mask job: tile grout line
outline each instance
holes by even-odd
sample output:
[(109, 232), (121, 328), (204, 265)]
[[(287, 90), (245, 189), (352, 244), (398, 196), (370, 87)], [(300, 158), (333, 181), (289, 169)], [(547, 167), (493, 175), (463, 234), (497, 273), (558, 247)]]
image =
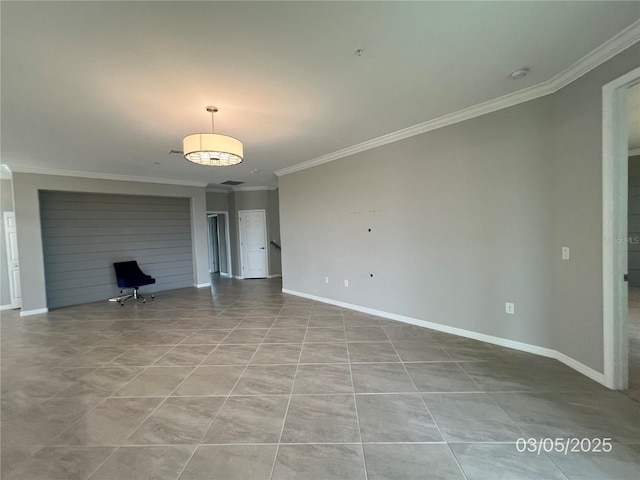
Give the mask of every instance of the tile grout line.
[[(496, 406), (499, 410), (505, 414), (507, 418), (509, 418), (522, 434), (522, 438), (534, 438), (527, 434), (517, 421), (509, 415), (495, 400), (488, 391), (486, 394)], [(547, 455), (547, 452), (543, 452), (544, 457), (553, 465), (555, 466), (557, 470), (561, 472), (562, 475), (569, 480), (569, 476), (564, 471), (556, 462), (554, 462), (552, 458)]]
[[(130, 379), (109, 395), (105, 396), (103, 400), (96, 405), (96, 406), (74, 421), (52, 438), (51, 442), (67, 431), (74, 425), (90, 414), (105, 403), (108, 399), (129, 398), (148, 398), (138, 396), (126, 397), (114, 396), (114, 394), (126, 387), (130, 383), (144, 372), (153, 366), (153, 364), (141, 368), (143, 369), (140, 372)], [(102, 368), (138, 368), (140, 367), (109, 365), (118, 358), (128, 352), (123, 352), (122, 354), (117, 356), (113, 359), (96, 368), (86, 375), (89, 375)], [(149, 418), (161, 405), (165, 403), (167, 397), (165, 397), (153, 411), (135, 428), (134, 432), (139, 428), (141, 424)], [(128, 351), (134, 348), (145, 347), (145, 344), (136, 344), (127, 350)], [(161, 358), (169, 352), (173, 350), (171, 347), (164, 355), (154, 361), (154, 364)], [(57, 398), (66, 398), (64, 397), (54, 397)]]
[[(104, 461), (99, 464), (96, 469), (95, 469), (88, 475), (86, 477), (87, 480), (90, 480), (108, 461), (111, 458), (120, 450), (121, 446), (122, 445), (117, 445), (114, 449), (111, 453), (111, 454), (106, 457)], [(107, 397), (101, 402), (93, 409), (84, 416), (80, 418), (83, 418), (101, 405), (105, 403), (109, 398), (112, 398), (112, 395), (111, 395)], [(73, 425), (78, 421), (74, 422), (61, 432), (56, 437), (63, 434), (66, 431)], [(133, 377), (130, 381), (131, 381), (144, 371), (147, 369), (143, 369), (139, 374)], [(127, 382), (119, 389), (115, 391), (118, 391), (130, 382)], [(162, 405), (166, 399), (165, 397), (165, 400), (161, 401), (159, 405)], [(116, 359), (112, 359), (111, 361), (115, 360)], [(119, 358), (119, 355), (118, 357), (115, 358)], [(142, 421), (146, 421), (146, 418), (145, 420)], [(138, 427), (137, 426), (136, 431)]]
[[(85, 418), (105, 403), (112, 398), (120, 398), (118, 397), (114, 397), (113, 394), (120, 390), (130, 382), (137, 377), (149, 367), (147, 367), (142, 369), (139, 373), (126, 382), (119, 388), (114, 392), (108, 395), (104, 396), (100, 402), (94, 407), (78, 418), (72, 422), (66, 427), (52, 438), (51, 441), (55, 440), (57, 438), (66, 432), (72, 427)], [(87, 375), (94, 373), (101, 368), (106, 368), (104, 367), (98, 367)], [(128, 368), (126, 367), (117, 367), (107, 367), (110, 368)], [(57, 398), (75, 398), (73, 397), (54, 397)], [(128, 367), (131, 368), (138, 368), (136, 367)]]
[[(472, 378), (462, 365), (457, 364), (458, 368), (460, 368), (469, 379), (482, 391), (485, 392), (485, 390), (473, 377)], [(476, 363), (478, 362), (474, 362), (472, 363)]]
[[(225, 399), (218, 409), (212, 420), (207, 426), (199, 441), (195, 445), (195, 447), (176, 478), (178, 480), (182, 477), (192, 459), (199, 448), (202, 444), (202, 442), (222, 411), (232, 393), (251, 364), (252, 361), (272, 327), (270, 327), (260, 343), (251, 357), (248, 361), (247, 364), (226, 396)], [(194, 368), (194, 370), (170, 393), (174, 393), (195, 371), (218, 347), (215, 348), (210, 354), (201, 361), (199, 365)], [(242, 323), (242, 319), (225, 337), (225, 338), (238, 328), (237, 327)]]
[(302, 355), (309, 326), (311, 314), (310, 310), (307, 321), (307, 326), (305, 329), (305, 333), (303, 337), (300, 351), (296, 368), (291, 386), (290, 392), (288, 398), (287, 404), (282, 421), (282, 425), (280, 433), (278, 440), (274, 458), (269, 476), (269, 479), (272, 479), (275, 471), (275, 466), (276, 466), (281, 444), (289, 409), (291, 402), (299, 368)]
[[(127, 382), (109, 396), (104, 399), (100, 404), (93, 409), (91, 411), (103, 404), (109, 399), (114, 398), (150, 398), (148, 397), (114, 397), (113, 393), (116, 393), (126, 387), (131, 382), (145, 371), (152, 367), (154, 364), (175, 348), (179, 344), (175, 344), (173, 349), (171, 348), (157, 359), (150, 365), (145, 368), (137, 375)], [(125, 441), (129, 439), (142, 425), (147, 420), (163, 405), (165, 404), (170, 395), (160, 396), (162, 399), (159, 403), (133, 430), (127, 437)], [(100, 465), (97, 469), (92, 472), (86, 479), (90, 479), (122, 446), (120, 443), (115, 449)], [(56, 437), (60, 435), (66, 431), (78, 421), (74, 422), (61, 432)], [(141, 347), (139, 346), (146, 347), (142, 344), (136, 344), (134, 348)], [(195, 445), (192, 454), (196, 451), (197, 445)], [(197, 368), (196, 366), (192, 371), (186, 378)], [(218, 347), (216, 346), (213, 350), (214, 350)], [(91, 412), (87, 412), (88, 415)]]
[(106, 457), (104, 461), (99, 464), (92, 472), (85, 477), (86, 480), (90, 480), (102, 466), (106, 464), (110, 458), (114, 456), (116, 452), (120, 449), (120, 446), (114, 446), (114, 450)]
[[(267, 445), (277, 446), (278, 442), (247, 442), (245, 443), (201, 443), (197, 444), (191, 443), (164, 443), (160, 444), (152, 443), (145, 443), (135, 444), (131, 443), (119, 444), (115, 443), (109, 444), (94, 444), (88, 445), (83, 443), (63, 445), (47, 445), (44, 447), (57, 449), (66, 448), (115, 448), (122, 447), (135, 448), (158, 447), (187, 447), (192, 445), (205, 446), (243, 446), (250, 445), (254, 446)], [(361, 443), (364, 445), (444, 445), (448, 442), (444, 441), (384, 441), (380, 442), (372, 441), (365, 441)], [(360, 441), (344, 441), (340, 442), (291, 442), (281, 443), (281, 445), (288, 446), (313, 445), (361, 445)], [(516, 442), (504, 441), (455, 441), (454, 444), (465, 445), (515, 445)], [(640, 445), (637, 443), (627, 443), (617, 442), (613, 444), (628, 445)]]
[[(411, 381), (411, 382), (414, 387), (431, 418), (440, 435), (444, 441), (449, 451), (460, 471), (464, 479), (469, 480), (461, 465), (454, 453), (446, 438), (443, 434), (441, 429), (423, 397), (414, 381), (403, 362), (402, 363), (403, 369)], [(385, 333), (391, 342), (392, 347), (400, 359), (401, 358), (391, 340), (386, 330)]]
[[(475, 363), (479, 364), (483, 361), (479, 360), (470, 360), (466, 361), (460, 360), (452, 360), (457, 363), (464, 372), (467, 373), (465, 368), (462, 368), (462, 365), (471, 365)], [(521, 391), (526, 394), (534, 393), (530, 390), (499, 390), (488, 392), (483, 390), (479, 390), (478, 393), (489, 394), (501, 392), (519, 392)], [(90, 347), (87, 347), (87, 349), (81, 351), (86, 353), (90, 352), (94, 352), (98, 353), (100, 348), (104, 347), (108, 347), (112, 345), (97, 344)], [(99, 369), (106, 367), (123, 367), (121, 366), (111, 364), (112, 360), (107, 363), (93, 369), (88, 369), (91, 371), (86, 373), (86, 375), (90, 375), (90, 372), (94, 372)], [(101, 465), (108, 461), (108, 459), (112, 457), (121, 447), (133, 447), (136, 445), (114, 445), (115, 449)], [(403, 363), (404, 369), (408, 375), (408, 366), (413, 363), (420, 364), (430, 364), (435, 362), (406, 362), (402, 361), (398, 363)], [(492, 444), (513, 444), (513, 442), (451, 442), (454, 443), (464, 443), (475, 444), (479, 443)], [(170, 327), (172, 327), (165, 330), (151, 331), (155, 333), (166, 331), (181, 330), (174, 328), (178, 325), (176, 323), (172, 323)], [(188, 344), (183, 344), (184, 340), (183, 340), (178, 344), (171, 345), (169, 349), (164, 355), (168, 354), (169, 352), (174, 350), (177, 346), (182, 345), (190, 345)], [(159, 368), (164, 367), (156, 364), (160, 359), (156, 359), (152, 365), (144, 365), (138, 367), (145, 369), (144, 367), (148, 367), (155, 366)], [(39, 404), (41, 404), (53, 398), (57, 399), (66, 397), (56, 397), (54, 394), (53, 396), (47, 397), (43, 400), (41, 400)], [(397, 443), (395, 442), (361, 442), (362, 445), (367, 444), (373, 444), (380, 443), (384, 444), (389, 443)], [(158, 408), (168, 399), (170, 395), (157, 396), (163, 399), (160, 405), (156, 408)], [(371, 395), (375, 395), (375, 393), (371, 393), (355, 394), (355, 388), (353, 394), (356, 399), (358, 396)], [(92, 409), (88, 411), (85, 415), (89, 414), (92, 411), (99, 407), (105, 399), (99, 399), (103, 401)], [(423, 396), (422, 400), (430, 414), (432, 413), (429, 410), (429, 405)], [(352, 365), (358, 363), (351, 362), (350, 351), (349, 352), (349, 357), (348, 364), (349, 362), (350, 371)], [(360, 362), (365, 364), (386, 363), (390, 363), (388, 362)], [(303, 339), (301, 347), (301, 354), (306, 344)], [(298, 367), (305, 364), (300, 362), (302, 356), (299, 356)], [(198, 331), (203, 329), (194, 328), (188, 329), (194, 332)], [(230, 396), (234, 396), (231, 392), (226, 396), (225, 400), (226, 402)], [(445, 350), (447, 354), (454, 355), (449, 352), (448, 348), (440, 347)], [(430, 442), (407, 442), (408, 444), (421, 443), (432, 443)], [(281, 437), (283, 432), (284, 427), (284, 423), (286, 420), (286, 413), (283, 422), (283, 428), (281, 431)], [(259, 346), (254, 353), (250, 362), (255, 358), (256, 353), (259, 348)], [(212, 352), (216, 350), (221, 344), (219, 343), (213, 348)], [(553, 463), (553, 460), (548, 459), (551, 463), (555, 465), (555, 467), (562, 471), (558, 466)], [(289, 403), (293, 395), (293, 390), (289, 395)], [(114, 397), (117, 398), (137, 398), (137, 396), (133, 397)], [(395, 393), (401, 395), (406, 394), (406, 392), (399, 392)], [(469, 377), (475, 384), (479, 383), (473, 379), (474, 378)], [(523, 430), (517, 423), (516, 425), (521, 432)], [(209, 445), (207, 444), (200, 444), (195, 446), (196, 450), (200, 445)], [(295, 443), (291, 444), (284, 443), (283, 445), (296, 445)], [(79, 334), (75, 336), (79, 338), (84, 335)], [(204, 397), (214, 397), (214, 395), (208, 395)], [(506, 414), (502, 408), (498, 404), (498, 408), (502, 410)], [(276, 445), (278, 446), (283, 443), (280, 442), (279, 441)], [(239, 325), (235, 325), (232, 330), (234, 330)], [(295, 377), (293, 382), (292, 389), (295, 384)], [(271, 328), (277, 327), (273, 323)], [(66, 335), (62, 331), (59, 335)], [(394, 349), (396, 345), (391, 341)], [(434, 419), (432, 414), (432, 417), (437, 427), (437, 423)], [(436, 442), (440, 444), (443, 443), (449, 443), (445, 441), (446, 442)], [(299, 308), (301, 308), (305, 305), (298, 305)], [(295, 326), (285, 327), (288, 328), (293, 328), (297, 326)], [(423, 392), (426, 393), (439, 393), (437, 392)], [(454, 392), (440, 392), (443, 393), (456, 393)], [(454, 458), (457, 462), (457, 458), (454, 453)], [(133, 378), (136, 379), (141, 372)], [(578, 391), (578, 389), (573, 389), (570, 391)], [(187, 396), (177, 396), (177, 398), (185, 397)], [(139, 345), (137, 344), (130, 347), (136, 347)], [(353, 384), (353, 376), (351, 371), (352, 382)], [(95, 476), (95, 471), (90, 474)], [(122, 354), (115, 357), (118, 358), (124, 354)], [(417, 392), (422, 396), (423, 394), (422, 392)], [(69, 447), (69, 445), (61, 446), (62, 447)], [(147, 320), (146, 323), (148, 323), (152, 320)], [(127, 385), (131, 380), (127, 382), (124, 384)], [(462, 393), (472, 393), (470, 392), (459, 392)], [(73, 343), (69, 343), (69, 346), (73, 345)], [(564, 391), (561, 387), (560, 392)], [(309, 328), (309, 322), (306, 327)], [(305, 332), (305, 337), (307, 336), (307, 332)], [(568, 475), (562, 472), (564, 476)], [(186, 338), (194, 334), (192, 333)], [(263, 341), (261, 344), (265, 342), (263, 337)], [(247, 366), (243, 372), (247, 370)], [(404, 442), (396, 442), (401, 444)], [(336, 445), (340, 445), (340, 443), (336, 443)], [(313, 315), (313, 309), (312, 312), (310, 315)], [(317, 342), (320, 343), (327, 343), (325, 342)], [(550, 390), (555, 392), (555, 389)], [(623, 443), (630, 443), (628, 442), (620, 442)], [(151, 446), (149, 445), (141, 445), (144, 446)], [(228, 318), (236, 318), (236, 317), (230, 317)], [(496, 401), (492, 399), (493, 403)], [(277, 460), (277, 454), (275, 460), (273, 461)], [(97, 468), (99, 469), (102, 467), (100, 466)], [(275, 365), (281, 365), (279, 364), (272, 364)], [(87, 315), (91, 315), (88, 312)], [(237, 317), (238, 319), (243, 317)], [(99, 323), (97, 321), (93, 323)], [(161, 359), (164, 356), (160, 356)], [(198, 365), (202, 365), (202, 361), (201, 363)], [(270, 365), (269, 363), (264, 365)], [(385, 395), (386, 393), (380, 393)], [(307, 395), (313, 395), (312, 393)], [(220, 397), (224, 397), (222, 394)], [(107, 398), (113, 398), (112, 396)], [(354, 443), (355, 446), (358, 443)], [(215, 443), (210, 445), (216, 445)], [(273, 443), (268, 445), (274, 445)], [(65, 368), (63, 367), (57, 367), (60, 368)], [(83, 367), (77, 367), (80, 368), (85, 368)], [(92, 332), (87, 332), (90, 334)], [(289, 363), (285, 365), (290, 365)], [(128, 367), (133, 367), (132, 365)], [(410, 375), (409, 376), (413, 382)], [(237, 386), (238, 381), (236, 381)], [(393, 394), (392, 392), (388, 394)], [(260, 396), (259, 394), (255, 396)], [(508, 414), (507, 417), (510, 418)], [(143, 420), (143, 424), (144, 422), (146, 420)], [(318, 442), (321, 444), (323, 442)], [(195, 452), (192, 452), (192, 456), (193, 454)], [(250, 366), (250, 363), (247, 365)], [(145, 347), (148, 345), (144, 345)], [(236, 388), (235, 386), (232, 388)], [(350, 393), (347, 395), (351, 395)], [(272, 473), (273, 475), (273, 468)], [(415, 382), (414, 383), (415, 388)], [(282, 311), (282, 306), (281, 309)], [(316, 325), (319, 326), (321, 325)], [(99, 327), (102, 328), (104, 327)], [(222, 329), (217, 329), (220, 330)], [(333, 342), (328, 342), (331, 343)], [(243, 344), (238, 344), (241, 345)], [(397, 348), (396, 351), (397, 353)], [(137, 367), (139, 366), (134, 366)], [(125, 387), (120, 387), (123, 388)], [(569, 387), (564, 387), (567, 388)], [(288, 404), (287, 407), (288, 409)], [(223, 445), (225, 444), (220, 444)], [(83, 445), (86, 446), (88, 445)], [(463, 474), (464, 476), (464, 471)]]
[[(357, 400), (356, 398), (355, 385), (353, 378), (352, 366), (351, 357), (351, 353), (349, 347), (349, 343), (347, 340), (347, 357), (351, 382), (352, 384), (353, 392), (354, 410), (355, 410), (358, 433), (360, 441), (360, 449), (362, 457), (364, 470), (364, 474), (365, 480), (368, 480), (368, 473), (363, 441), (360, 421), (358, 413)], [(346, 332), (346, 324), (345, 327), (345, 339), (347, 339)]]

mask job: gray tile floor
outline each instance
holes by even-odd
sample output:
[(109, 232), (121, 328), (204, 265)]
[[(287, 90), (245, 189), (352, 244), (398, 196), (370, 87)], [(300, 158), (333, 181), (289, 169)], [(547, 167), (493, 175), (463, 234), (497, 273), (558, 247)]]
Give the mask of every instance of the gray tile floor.
[[(2, 312), (2, 479), (93, 480), (369, 479), (524, 479), (638, 479), (640, 459), (640, 404), (622, 393), (609, 391), (556, 361), (281, 294), (279, 279), (242, 281), (217, 280), (213, 289), (188, 289), (159, 293), (154, 302), (124, 305), (102, 302), (56, 310), (44, 315), (21, 319), (13, 312)], [(586, 439), (576, 450), (594, 449), (602, 438), (611, 438), (611, 452), (545, 452), (556, 438)], [(549, 439), (540, 452), (518, 452), (518, 439)]]

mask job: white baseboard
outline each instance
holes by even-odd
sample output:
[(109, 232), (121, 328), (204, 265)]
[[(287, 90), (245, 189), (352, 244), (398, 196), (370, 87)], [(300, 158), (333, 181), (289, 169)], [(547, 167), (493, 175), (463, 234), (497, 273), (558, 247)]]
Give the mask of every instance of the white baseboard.
[(6, 310), (10, 310), (14, 308), (11, 304), (6, 304), (8, 305), (1, 305), (0, 307), (0, 311)]
[(604, 374), (599, 372), (556, 350), (494, 336), (459, 328), (427, 321), (361, 306), (283, 288), (281, 292), (288, 294), (356, 311), (402, 322), (472, 339), (538, 355), (555, 359), (593, 380), (606, 386)]
[[(276, 275), (269, 275), (265, 278), (275, 278), (283, 276), (280, 274), (274, 274)], [(242, 276), (233, 276), (233, 278), (241, 280), (243, 280), (246, 278)], [(262, 278), (264, 277), (260, 277), (258, 278)]]
[(219, 273), (219, 274), (221, 277), (232, 278), (232, 276), (230, 274), (222, 272)]
[(554, 358), (561, 362), (573, 369), (608, 388), (611, 388), (606, 383), (605, 375), (583, 364), (559, 351), (554, 351), (555, 353)]
[(278, 278), (282, 277), (282, 274), (271, 274), (273, 275), (268, 275), (267, 278)]
[(197, 288), (202, 288), (209, 287), (211, 286), (211, 282), (204, 282), (206, 283), (195, 284), (194, 286)]
[(23, 310), (20, 312), (20, 316), (22, 317), (34, 315), (43, 314), (48, 313), (48, 308), (40, 308), (42, 309), (27, 310)]

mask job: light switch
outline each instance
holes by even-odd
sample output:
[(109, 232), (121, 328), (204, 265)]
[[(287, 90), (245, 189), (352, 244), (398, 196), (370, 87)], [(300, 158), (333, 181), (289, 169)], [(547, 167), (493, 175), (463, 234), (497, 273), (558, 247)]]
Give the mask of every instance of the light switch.
[(570, 248), (568, 247), (562, 247), (562, 259), (565, 260), (569, 260), (570, 258)]

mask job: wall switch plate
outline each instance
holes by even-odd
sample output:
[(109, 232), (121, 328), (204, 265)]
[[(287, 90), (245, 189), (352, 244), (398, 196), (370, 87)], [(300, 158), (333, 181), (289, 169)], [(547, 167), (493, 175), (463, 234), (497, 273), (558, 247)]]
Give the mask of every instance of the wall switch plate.
[(562, 247), (562, 259), (565, 260), (569, 260), (570, 258), (570, 248), (568, 247)]
[(507, 302), (505, 305), (505, 310), (507, 314), (515, 314), (515, 307), (514, 303)]
[(346, 278), (344, 281), (344, 286), (347, 287), (349, 286), (349, 282)]
[(329, 277), (325, 277), (324, 280), (325, 284), (328, 284), (329, 282)]

